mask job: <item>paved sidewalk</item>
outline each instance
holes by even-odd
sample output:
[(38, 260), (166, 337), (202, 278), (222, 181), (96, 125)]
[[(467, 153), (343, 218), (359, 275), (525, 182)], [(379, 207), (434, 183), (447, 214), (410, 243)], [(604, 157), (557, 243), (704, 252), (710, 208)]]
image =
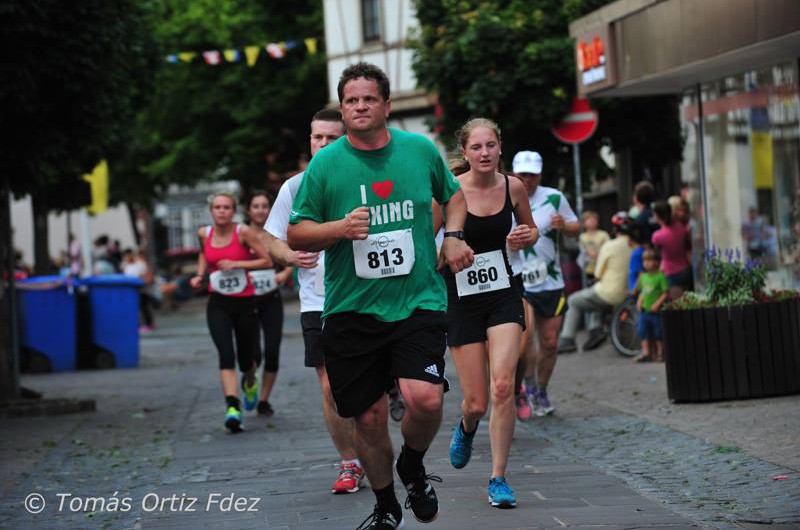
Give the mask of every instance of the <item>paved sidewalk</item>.
[[(208, 336), (201, 304), (197, 301), (159, 318), (159, 330), (142, 338), (142, 363), (139, 369), (25, 376), (24, 383), (53, 397), (89, 397), (97, 400), (97, 412), (45, 418), (0, 420), (0, 465), (0, 528), (112, 528), (353, 529), (370, 513), (374, 498), (368, 490), (345, 496), (330, 495), (328, 488), (336, 475), (334, 451), (323, 424), (315, 373), (305, 368), (296, 302), (288, 303), (280, 372), (273, 401), (277, 416), (267, 421), (248, 412), (244, 433), (232, 437), (222, 430), (223, 406), (214, 351)], [(451, 468), (447, 456), (450, 431), (456, 420), (460, 394), (452, 362), (447, 370), (454, 389), (445, 397), (445, 420), (426, 460), (428, 470), (445, 479), (438, 487), (442, 515), (434, 524), (420, 526), (406, 510), (407, 528), (455, 529), (568, 528), (760, 528), (768, 523), (770, 530), (800, 528), (800, 397), (700, 405), (671, 405), (666, 399), (663, 365), (634, 366), (607, 348), (561, 357), (551, 391), (558, 410), (555, 417), (518, 424), (507, 476), (518, 497), (518, 509), (502, 511), (488, 507), (485, 488), (490, 471), (487, 422), (481, 422), (472, 463), (462, 471)], [(23, 503), (30, 494), (40, 494), (47, 504), (37, 516), (26, 512)], [(397, 449), (400, 443), (398, 424), (390, 425)], [(402, 504), (406, 494), (395, 485)]]

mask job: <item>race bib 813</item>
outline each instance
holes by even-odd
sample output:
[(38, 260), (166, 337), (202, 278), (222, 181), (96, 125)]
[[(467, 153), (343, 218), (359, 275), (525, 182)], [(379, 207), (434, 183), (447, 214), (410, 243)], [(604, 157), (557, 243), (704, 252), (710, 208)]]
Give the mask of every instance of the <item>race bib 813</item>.
[(411, 228), (375, 234), (371, 234), (364, 240), (353, 241), (353, 250), (356, 275), (361, 278), (368, 279), (377, 279), (389, 277), (406, 275), (410, 273), (415, 261), (415, 253)]

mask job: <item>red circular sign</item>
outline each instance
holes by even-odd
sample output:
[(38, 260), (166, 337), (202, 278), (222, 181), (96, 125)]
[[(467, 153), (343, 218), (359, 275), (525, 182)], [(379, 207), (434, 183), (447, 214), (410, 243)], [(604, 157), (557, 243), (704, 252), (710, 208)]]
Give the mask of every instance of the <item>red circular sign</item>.
[(579, 144), (589, 139), (594, 133), (598, 124), (598, 116), (596, 112), (592, 110), (587, 99), (583, 98), (574, 98), (570, 114), (567, 115), (562, 122), (552, 128), (553, 133), (557, 139), (565, 143), (572, 144)]

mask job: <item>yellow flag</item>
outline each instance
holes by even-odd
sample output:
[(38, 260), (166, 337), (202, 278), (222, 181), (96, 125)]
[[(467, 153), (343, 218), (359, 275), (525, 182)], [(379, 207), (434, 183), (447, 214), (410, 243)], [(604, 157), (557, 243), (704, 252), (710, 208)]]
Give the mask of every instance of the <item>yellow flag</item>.
[(177, 54), (179, 59), (184, 62), (191, 62), (196, 57), (197, 53), (193, 52), (182, 52)]
[(108, 209), (109, 170), (106, 160), (101, 160), (95, 167), (91, 174), (87, 174), (83, 175), (83, 179), (89, 182), (91, 186), (92, 200), (92, 204), (88, 207), (88, 211), (93, 214), (99, 214)]
[(317, 40), (314, 38), (306, 38), (304, 40), (308, 53), (313, 55), (317, 53)]
[(258, 56), (260, 52), (260, 46), (248, 46), (244, 48), (248, 66), (252, 67), (256, 63)]
[(751, 139), (752, 147), (753, 178), (756, 189), (765, 189), (770, 190), (774, 188), (774, 169), (773, 146), (772, 138), (769, 132), (757, 131), (753, 131)]

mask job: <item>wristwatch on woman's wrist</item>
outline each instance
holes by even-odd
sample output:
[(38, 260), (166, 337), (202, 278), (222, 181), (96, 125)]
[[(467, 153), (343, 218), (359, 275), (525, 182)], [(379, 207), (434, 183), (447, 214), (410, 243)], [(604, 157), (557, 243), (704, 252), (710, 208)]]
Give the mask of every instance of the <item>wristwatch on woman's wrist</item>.
[(449, 237), (453, 237), (462, 240), (466, 239), (465, 238), (463, 229), (458, 231), (450, 231), (444, 232), (444, 236), (445, 238)]

